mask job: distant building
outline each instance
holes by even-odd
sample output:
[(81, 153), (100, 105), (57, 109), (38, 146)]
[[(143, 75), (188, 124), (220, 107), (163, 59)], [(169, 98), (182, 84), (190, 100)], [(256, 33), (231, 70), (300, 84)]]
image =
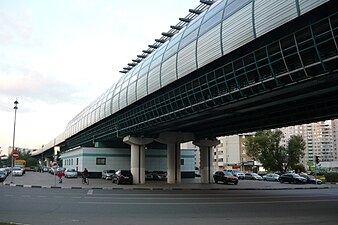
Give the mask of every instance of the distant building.
[(215, 149), (214, 154), (214, 170), (222, 170), (226, 169), (231, 170), (254, 171), (259, 171), (261, 168), (261, 163), (258, 162), (251, 158), (246, 154), (245, 143), (247, 137), (255, 134), (253, 133), (247, 133), (245, 134), (235, 135), (219, 137), (220, 143)]
[[(301, 161), (302, 164), (306, 165), (310, 162), (313, 162), (316, 156), (318, 155), (321, 162), (326, 162), (333, 161), (337, 159), (337, 143), (334, 151), (334, 144), (333, 140), (335, 135), (335, 140), (337, 140), (337, 119), (336, 122), (330, 121), (324, 121), (307, 124), (287, 127), (281, 129), (285, 137), (282, 140), (282, 144), (286, 146), (288, 141), (292, 135), (301, 135), (306, 143), (305, 155)], [(335, 128), (335, 134), (332, 132)], [(336, 126), (336, 128), (331, 127)]]
[[(26, 153), (32, 152), (36, 149), (23, 148), (19, 147), (14, 147), (15, 151), (18, 151), (25, 154)], [(13, 151), (13, 147), (11, 146), (9, 147), (8, 148), (8, 154), (11, 154)]]
[(332, 133), (332, 141), (333, 157), (334, 161), (338, 161), (338, 119), (336, 119), (331, 121)]

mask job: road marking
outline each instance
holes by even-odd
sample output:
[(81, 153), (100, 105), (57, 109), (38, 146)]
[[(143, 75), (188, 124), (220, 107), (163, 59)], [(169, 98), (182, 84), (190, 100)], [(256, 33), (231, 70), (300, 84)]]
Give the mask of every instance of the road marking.
[(54, 198), (64, 198), (66, 196), (54, 196)]
[(93, 195), (93, 190), (91, 188), (89, 191), (88, 189), (87, 195)]
[(303, 203), (324, 202), (337, 202), (338, 200), (330, 199), (326, 199), (328, 200), (304, 200), (296, 201), (298, 200), (292, 201), (293, 200), (280, 201), (276, 201), (256, 202), (258, 201), (252, 202), (247, 201), (245, 202), (180, 202), (182, 203), (176, 202), (126, 202), (79, 202), (79, 204), (87, 204), (108, 205), (225, 205), (246, 204), (265, 204), (286, 203)]

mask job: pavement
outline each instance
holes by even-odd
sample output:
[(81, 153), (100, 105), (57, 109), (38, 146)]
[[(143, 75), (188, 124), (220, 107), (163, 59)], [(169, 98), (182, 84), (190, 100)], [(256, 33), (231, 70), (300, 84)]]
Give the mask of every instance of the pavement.
[(276, 190), (299, 189), (319, 189), (338, 188), (337, 184), (328, 183), (319, 185), (311, 184), (290, 184), (275, 182), (248, 180), (240, 180), (237, 185), (230, 184), (228, 185), (220, 183), (202, 184), (199, 178), (184, 178), (180, 184), (169, 184), (164, 181), (146, 181), (145, 184), (123, 185), (117, 185), (110, 180), (106, 180), (97, 178), (89, 178), (89, 185), (83, 184), (81, 178), (63, 178), (63, 183), (58, 183), (58, 178), (48, 173), (30, 172), (26, 172), (26, 174), (22, 176), (13, 176), (13, 182), (11, 182), (11, 176), (8, 176), (2, 185), (11, 186), (31, 188), (57, 188), (80, 189), (100, 189), (123, 190), (129, 189), (130, 190)]

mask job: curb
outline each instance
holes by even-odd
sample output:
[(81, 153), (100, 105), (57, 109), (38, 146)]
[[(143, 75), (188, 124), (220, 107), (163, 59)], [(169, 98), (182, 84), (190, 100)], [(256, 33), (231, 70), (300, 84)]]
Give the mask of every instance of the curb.
[(290, 190), (323, 189), (329, 189), (330, 187), (297, 187), (287, 187), (265, 188), (213, 188), (205, 188), (183, 187), (142, 187), (126, 188), (122, 187), (118, 188), (114, 187), (108, 188), (110, 187), (83, 187), (75, 186), (71, 187), (51, 186), (29, 185), (3, 183), (3, 185), (13, 187), (34, 188), (40, 188), (61, 189), (82, 189), (103, 190), (129, 190), (138, 191), (142, 190), (151, 191), (157, 191), (170, 190), (174, 191), (189, 190), (205, 190), (214, 191), (225, 190), (229, 190), (233, 191), (234, 190), (238, 191), (243, 190)]

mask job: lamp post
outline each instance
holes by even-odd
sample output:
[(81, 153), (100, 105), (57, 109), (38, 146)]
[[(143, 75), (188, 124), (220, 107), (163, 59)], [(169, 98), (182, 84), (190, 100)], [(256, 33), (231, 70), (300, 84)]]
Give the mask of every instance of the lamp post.
[(12, 166), (11, 179), (11, 183), (13, 183), (13, 176), (14, 160), (13, 155), (15, 143), (15, 136), (16, 120), (16, 114), (18, 107), (16, 106), (20, 103), (16, 100), (15, 99), (14, 106), (15, 104), (14, 109), (15, 113), (14, 120), (14, 125), (13, 138), (12, 153)]

